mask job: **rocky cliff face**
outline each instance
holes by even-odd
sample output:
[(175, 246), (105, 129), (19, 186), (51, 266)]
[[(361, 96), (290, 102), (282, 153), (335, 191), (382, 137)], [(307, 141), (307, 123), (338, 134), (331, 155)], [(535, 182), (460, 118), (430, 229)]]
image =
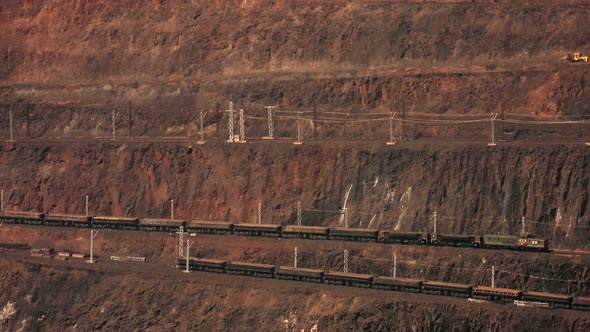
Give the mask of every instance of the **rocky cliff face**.
[(173, 79), (219, 74), (236, 74), (278, 71), (333, 70), (335, 66), (353, 71), (365, 68), (389, 67), (405, 63), (417, 66), (448, 63), (485, 64), (492, 60), (503, 59), (527, 65), (572, 50), (588, 47), (588, 41), (579, 29), (587, 24), (588, 10), (587, 1), (529, 1), (525, 3), (504, 2), (414, 1), (278, 1), (125, 1), (114, 3), (106, 2), (65, 0), (46, 2), (24, 1), (5, 1), (2, 6), (3, 28), (4, 78), (25, 81), (124, 79), (166, 77)]
[(2, 147), (0, 186), (9, 194), (7, 205), (12, 208), (50, 212), (80, 213), (83, 209), (83, 195), (90, 194), (92, 213), (162, 217), (169, 215), (169, 198), (177, 201), (177, 216), (187, 218), (255, 222), (258, 201), (263, 205), (263, 222), (288, 224), (294, 222), (296, 202), (302, 201), (305, 224), (343, 226), (337, 211), (342, 208), (345, 194), (351, 187), (348, 220), (350, 226), (410, 230), (432, 230), (433, 216), (437, 212), (439, 232), (470, 234), (502, 232), (515, 234), (521, 230), (521, 218), (525, 217), (526, 230), (551, 239), (555, 245), (588, 246), (589, 225), (590, 157), (584, 148), (551, 145), (530, 147), (516, 145), (491, 149), (485, 147), (465, 145), (450, 148), (434, 144), (418, 147), (410, 144), (392, 149), (376, 144), (350, 146), (317, 143), (302, 147), (277, 142), (230, 146), (213, 142), (202, 147), (163, 143), (93, 144), (50, 145), (46, 144), (18, 144), (11, 148)]
[[(412, 294), (388, 293), (384, 295), (376, 291), (353, 289), (343, 293), (346, 288), (264, 280), (266, 286), (260, 287), (261, 279), (243, 278), (238, 285), (228, 277), (205, 274), (185, 275), (178, 271), (166, 272), (152, 271), (152, 277), (148, 277), (145, 269), (136, 266), (125, 269), (112, 267), (102, 271), (72, 263), (69, 269), (58, 268), (51, 263), (14, 262), (3, 258), (0, 262), (0, 285), (5, 289), (0, 296), (0, 304), (3, 308), (3, 328), (10, 330), (50, 329), (55, 328), (65, 331), (91, 330), (95, 329), (118, 330), (131, 326), (147, 331), (170, 330), (189, 331), (226, 330), (229, 325), (235, 331), (302, 329), (308, 330), (315, 325), (321, 330), (420, 331), (458, 330), (465, 331), (537, 330), (566, 331), (583, 331), (589, 328), (588, 315), (562, 311), (555, 312), (524, 309), (515, 312), (513, 308), (495, 304), (487, 307), (481, 304), (468, 303), (463, 299), (450, 299), (448, 303), (439, 302), (436, 297), (423, 298)], [(531, 318), (530, 322), (523, 320), (523, 314)]]

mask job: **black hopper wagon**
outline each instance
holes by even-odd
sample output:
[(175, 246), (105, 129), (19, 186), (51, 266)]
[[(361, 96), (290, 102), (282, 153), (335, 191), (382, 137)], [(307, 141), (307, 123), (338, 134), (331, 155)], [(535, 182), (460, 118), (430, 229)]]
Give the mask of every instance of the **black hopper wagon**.
[(10, 223), (23, 224), (43, 225), (44, 216), (44, 213), (31, 212), (9, 211), (0, 212), (0, 220)]
[(410, 244), (428, 244), (428, 234), (419, 232), (399, 232), (383, 230), (379, 232), (379, 242), (389, 243)]
[(90, 227), (91, 218), (90, 216), (82, 215), (57, 214), (56, 214), (45, 214), (45, 224), (51, 226), (69, 226), (86, 228)]
[(500, 300), (507, 301), (516, 300), (520, 300), (522, 295), (522, 291), (513, 289), (503, 288), (484, 286), (475, 286), (473, 289), (473, 296), (474, 298), (490, 300)]
[(372, 287), (373, 283), (373, 276), (366, 274), (362, 274), (343, 272), (335, 272), (324, 272), (323, 276), (324, 280), (324, 283), (329, 284), (358, 287), (367, 288)]
[(359, 241), (376, 241), (378, 237), (378, 230), (372, 229), (362, 229), (340, 228), (329, 229), (329, 239), (334, 240)]
[(590, 297), (575, 297), (573, 300), (572, 307), (573, 309), (590, 311)]
[(187, 232), (191, 232), (205, 234), (230, 234), (232, 231), (232, 224), (224, 222), (202, 221), (190, 221), (186, 223)]
[(397, 291), (412, 292), (418, 293), (421, 292), (422, 288), (423, 281), (421, 280), (404, 278), (383, 276), (374, 276), (374, 288), (377, 289), (393, 290)]
[(327, 227), (307, 226), (301, 226), (287, 225), (282, 227), (282, 237), (289, 238), (294, 238), (317, 239), (327, 239), (329, 230)]
[[(189, 262), (189, 270), (194, 271), (201, 271), (221, 273), (225, 273), (225, 262), (220, 260), (210, 259), (191, 259)], [(186, 259), (182, 258), (178, 260), (177, 268), (181, 269), (186, 269)]]
[(226, 273), (231, 274), (246, 275), (258, 277), (273, 278), (274, 276), (275, 267), (273, 265), (252, 263), (236, 262), (226, 262), (225, 267)]
[(571, 306), (573, 297), (571, 295), (555, 294), (539, 292), (529, 291), (524, 291), (522, 294), (522, 300), (526, 301), (530, 301), (541, 302), (547, 303), (554, 307), (568, 308)]
[(480, 241), (479, 236), (465, 235), (458, 235), (436, 234), (431, 234), (430, 243), (434, 245), (455, 246), (476, 247), (480, 247)]
[(323, 271), (318, 269), (300, 268), (293, 267), (289, 266), (278, 266), (275, 271), (275, 277), (278, 279), (294, 280), (301, 281), (314, 282), (318, 283), (322, 282), (322, 275)]
[(281, 226), (273, 224), (259, 224), (243, 223), (233, 224), (233, 233), (239, 235), (262, 236), (276, 237), (280, 236), (281, 230)]
[(452, 296), (463, 297), (469, 297), (471, 294), (473, 286), (464, 284), (457, 283), (453, 283), (437, 281), (424, 281), (422, 288), (422, 292), (428, 294), (432, 294)]
[(182, 220), (169, 219), (151, 218), (144, 218), (139, 221), (139, 228), (143, 230), (150, 231), (159, 231), (174, 232), (179, 231), (180, 227), (185, 227), (186, 222)]
[(92, 228), (108, 228), (128, 230), (138, 230), (139, 220), (138, 218), (126, 217), (101, 216), (100, 216), (95, 216), (97, 217), (92, 217)]

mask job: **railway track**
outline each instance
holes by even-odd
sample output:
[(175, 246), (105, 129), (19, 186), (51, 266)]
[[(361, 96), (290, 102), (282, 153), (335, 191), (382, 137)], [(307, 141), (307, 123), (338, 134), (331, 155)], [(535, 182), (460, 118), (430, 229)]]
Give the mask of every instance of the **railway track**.
[[(402, 278), (397, 278), (353, 273), (333, 272), (314, 269), (239, 262), (230, 262), (208, 259), (190, 259), (189, 264), (189, 270), (199, 273), (207, 273), (225, 275), (231, 278), (257, 278), (266, 279), (268, 283), (277, 282), (302, 282), (319, 286), (324, 285), (341, 286), (368, 292), (401, 292), (418, 295), (431, 295), (437, 298), (445, 298), (465, 299), (469, 301), (486, 304), (508, 303), (513, 302), (517, 307), (519, 302), (535, 303), (537, 308), (562, 309), (580, 311), (590, 311), (590, 298), (567, 295), (543, 293), (492, 287)], [(159, 278), (168, 278), (181, 279), (187, 281), (192, 280), (191, 275), (183, 274), (179, 276), (172, 271), (184, 270), (186, 266), (186, 259), (177, 259), (175, 267), (159, 263), (149, 262), (115, 261), (107, 259), (97, 259), (97, 264), (88, 264), (81, 260), (62, 261), (46, 257), (31, 257), (26, 250), (6, 250), (0, 252), (0, 257), (30, 261), (34, 263), (55, 266), (75, 266), (81, 269), (92, 270), (104, 270), (118, 274), (137, 272)]]
[(361, 288), (369, 288), (384, 291), (397, 291), (411, 293), (417, 293), (491, 301), (512, 302), (517, 306), (525, 302), (537, 305), (546, 308), (559, 308), (586, 311), (590, 311), (590, 297), (576, 297), (572, 295), (554, 294), (512, 289), (434, 281), (380, 276), (343, 272), (326, 271), (315, 269), (237, 262), (231, 262), (209, 259), (178, 259), (176, 268), (200, 271), (267, 278), (309, 282)]
[[(315, 240), (330, 240), (360, 242), (374, 242), (386, 244), (422, 245), (439, 246), (449, 246), (469, 248), (482, 248), (494, 250), (514, 250), (544, 252), (550, 252), (547, 241), (539, 238), (510, 236), (511, 235), (459, 235), (437, 234), (421, 232), (399, 232), (387, 230), (340, 228), (268, 224), (257, 224), (178, 220), (126, 217), (93, 216), (58, 214), (47, 214), (32, 212), (6, 211), (0, 214), (0, 221), (10, 224), (14, 224), (38, 226), (53, 226), (77, 228), (164, 232), (171, 233), (182, 232), (199, 234), (253, 236), (280, 238), (293, 238)], [(561, 250), (558, 254), (583, 255), (590, 254), (590, 252)]]

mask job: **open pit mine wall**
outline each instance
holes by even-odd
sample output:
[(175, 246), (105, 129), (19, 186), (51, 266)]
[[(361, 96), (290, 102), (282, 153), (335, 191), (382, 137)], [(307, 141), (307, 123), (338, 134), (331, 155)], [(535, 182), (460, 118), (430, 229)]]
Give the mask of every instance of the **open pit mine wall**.
[(169, 217), (169, 198), (176, 201), (175, 217), (240, 222), (256, 222), (258, 201), (262, 203), (262, 223), (295, 223), (297, 201), (303, 202), (303, 224), (342, 226), (337, 210), (341, 209), (347, 191), (352, 185), (348, 206), (348, 226), (407, 230), (432, 231), (432, 215), (437, 212), (438, 232), (468, 234), (501, 232), (515, 234), (521, 230), (521, 217), (525, 217), (525, 230), (552, 240), (554, 245), (576, 247), (589, 246), (590, 206), (590, 155), (585, 148), (554, 145), (514, 146), (491, 149), (484, 146), (426, 146), (418, 149), (399, 147), (390, 150), (379, 144), (363, 146), (316, 144), (298, 147), (283, 143), (274, 142), (248, 145), (232, 145), (213, 143), (200, 147), (173, 143), (159, 144), (137, 143), (124, 144), (94, 143), (55, 144), (35, 143), (0, 146), (0, 187), (4, 190), (6, 208), (61, 213), (82, 213), (84, 209), (84, 194), (90, 195), (90, 210), (92, 214), (149, 217)]
[(589, 50), (590, 41), (581, 31), (590, 15), (589, 1), (529, 1), (525, 3), (509, 1), (276, 1), (129, 1), (107, 2), (62, 0), (49, 2), (11, 0), (1, 4), (0, 79), (6, 82), (0, 91), (1, 100), (104, 105), (144, 104), (159, 109), (193, 108), (212, 109), (217, 101), (232, 100), (242, 106), (250, 102), (258, 105), (279, 104), (287, 108), (334, 108), (364, 111), (373, 109), (443, 113), (448, 111), (486, 113), (499, 110), (546, 115), (588, 113), (588, 68), (559, 60), (568, 52)]
[[(26, 122), (31, 136), (93, 136), (108, 135), (111, 129), (110, 112), (113, 108), (124, 112), (117, 121), (122, 134), (127, 135), (126, 128), (128, 119), (126, 112), (129, 107), (133, 113), (135, 135), (197, 135), (199, 111), (206, 111), (205, 128), (207, 136), (217, 135), (217, 125), (227, 126), (223, 112), (233, 100), (236, 109), (244, 108), (247, 116), (266, 117), (265, 105), (279, 105), (278, 110), (305, 111), (304, 117), (312, 118), (314, 106), (318, 111), (381, 112), (396, 112), (399, 119), (401, 111), (438, 114), (472, 114), (487, 115), (491, 112), (505, 112), (508, 120), (523, 119), (510, 114), (543, 116), (546, 120), (561, 115), (573, 115), (590, 114), (590, 66), (566, 65), (560, 68), (519, 70), (442, 72), (428, 71), (423, 73), (383, 72), (319, 76), (297, 75), (239, 78), (221, 80), (146, 82), (108, 82), (88, 84), (18, 84), (0, 83), (0, 106), (3, 110), (12, 109), (15, 113), (15, 129), (17, 135), (27, 135)], [(460, 128), (455, 124), (425, 124), (407, 123), (408, 132), (428, 136), (487, 138), (489, 124), (467, 124)], [(319, 136), (336, 136), (331, 132), (334, 123), (319, 122), (312, 124), (304, 122), (305, 136), (310, 137), (315, 125)], [(358, 126), (379, 131), (386, 137), (387, 122), (378, 124), (372, 123), (347, 124), (345, 134), (359, 135)], [(247, 121), (247, 136), (265, 135), (266, 121)], [(277, 135), (294, 137), (293, 121), (277, 119)], [(7, 136), (8, 121), (0, 121), (0, 135)], [(560, 135), (567, 136), (571, 134), (561, 126), (552, 126)], [(505, 124), (503, 129), (519, 129), (519, 125)], [(536, 125), (533, 129), (547, 131), (548, 127)], [(320, 117), (336, 117), (332, 114), (321, 113)], [(378, 135), (364, 135), (376, 139)]]
[(317, 288), (323, 286), (284, 282), (261, 288), (259, 279), (236, 282), (232, 279), (209, 279), (205, 282), (194, 275), (176, 274), (168, 277), (154, 276), (149, 273), (106, 273), (101, 271), (38, 265), (0, 259), (0, 285), (3, 289), (0, 298), (4, 306), (3, 325), (6, 330), (43, 330), (49, 327), (61, 331), (84, 330), (124, 330), (131, 326), (143, 330), (170, 330), (187, 331), (202, 330), (221, 331), (229, 329), (233, 331), (250, 331), (254, 330), (281, 331), (285, 329), (285, 318), (292, 329), (309, 331), (315, 324), (322, 331), (334, 330), (339, 331), (361, 330), (370, 331), (543, 331), (587, 331), (590, 325), (587, 315), (574, 312), (529, 310), (524, 314), (508, 306), (494, 306), (494, 310), (486, 310), (486, 305), (469, 304), (465, 300), (451, 299), (452, 303), (444, 303), (435, 297), (427, 302), (415, 303), (409, 294), (381, 296), (376, 292), (335, 287)]
[(131, 79), (163, 77), (178, 78), (220, 74), (239, 74), (265, 71), (290, 72), (370, 69), (399, 64), (423, 67), (453, 62), (460, 65), (487, 64), (492, 60), (505, 59), (526, 65), (570, 51), (587, 48), (590, 42), (582, 31), (590, 14), (587, 0), (547, 1), (427, 1), (220, 1), (85, 1), (63, 0), (55, 1), (10, 0), (2, 2), (1, 23), (3, 36), (0, 78), (32, 82), (60, 80)]

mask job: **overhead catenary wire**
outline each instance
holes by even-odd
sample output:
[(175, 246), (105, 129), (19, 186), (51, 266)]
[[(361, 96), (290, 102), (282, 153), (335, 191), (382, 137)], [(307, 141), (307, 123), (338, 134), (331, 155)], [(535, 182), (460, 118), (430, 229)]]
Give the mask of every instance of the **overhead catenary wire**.
[[(445, 113), (437, 114), (439, 113), (416, 112), (405, 112), (406, 115), (424, 116), (431, 117), (480, 117), (483, 119), (489, 120), (489, 114), (485, 113), (460, 113), (456, 114), (450, 113)], [(348, 112), (326, 111), (317, 111), (316, 114), (328, 114), (346, 116), (382, 116), (391, 114), (391, 111), (387, 112), (372, 112), (368, 113)], [(531, 114), (524, 114), (505, 112), (504, 115), (509, 116), (531, 118), (539, 118), (543, 116)], [(574, 115), (557, 115), (557, 118), (561, 119), (574, 118), (590, 118), (590, 114), (586, 115), (582, 114), (576, 114)], [(299, 112), (303, 114), (312, 114), (314, 111), (301, 111), (280, 110), (276, 110), (277, 113), (295, 114)]]
[[(491, 271), (491, 268), (455, 267), (449, 266), (419, 263), (415, 261), (401, 260), (398, 258), (396, 263), (401, 263), (409, 265), (419, 266), (429, 268), (434, 268), (450, 270), (467, 271), (472, 271), (487, 272)], [(505, 270), (499, 270), (495, 269), (496, 273), (501, 273), (513, 275), (530, 279), (534, 279), (554, 281), (562, 282), (583, 283), (590, 283), (590, 279), (586, 280), (572, 279), (567, 279), (557, 278), (538, 276)], [(391, 262), (391, 259), (372, 257), (365, 256), (351, 255), (351, 258), (363, 259), (367, 260), (376, 261), (381, 261), (389, 263)]]
[[(407, 119), (395, 118), (394, 121), (401, 123), (426, 123), (455, 124), (478, 123), (485, 123), (489, 122), (489, 118), (475, 119), (470, 120), (436, 119), (406, 118)], [(314, 118), (308, 117), (300, 117), (301, 120), (316, 122), (335, 123), (352, 123), (375, 122), (380, 122), (389, 121), (391, 117), (371, 118), (362, 119), (350, 118), (318, 117)], [(505, 123), (516, 124), (545, 125), (575, 124), (582, 125), (586, 125), (590, 124), (590, 120), (551, 121), (529, 120), (506, 120), (497, 119), (496, 121)], [(275, 119), (297, 121), (297, 117), (291, 116), (276, 116)], [(247, 116), (248, 119), (259, 120), (267, 120), (263, 117)]]

